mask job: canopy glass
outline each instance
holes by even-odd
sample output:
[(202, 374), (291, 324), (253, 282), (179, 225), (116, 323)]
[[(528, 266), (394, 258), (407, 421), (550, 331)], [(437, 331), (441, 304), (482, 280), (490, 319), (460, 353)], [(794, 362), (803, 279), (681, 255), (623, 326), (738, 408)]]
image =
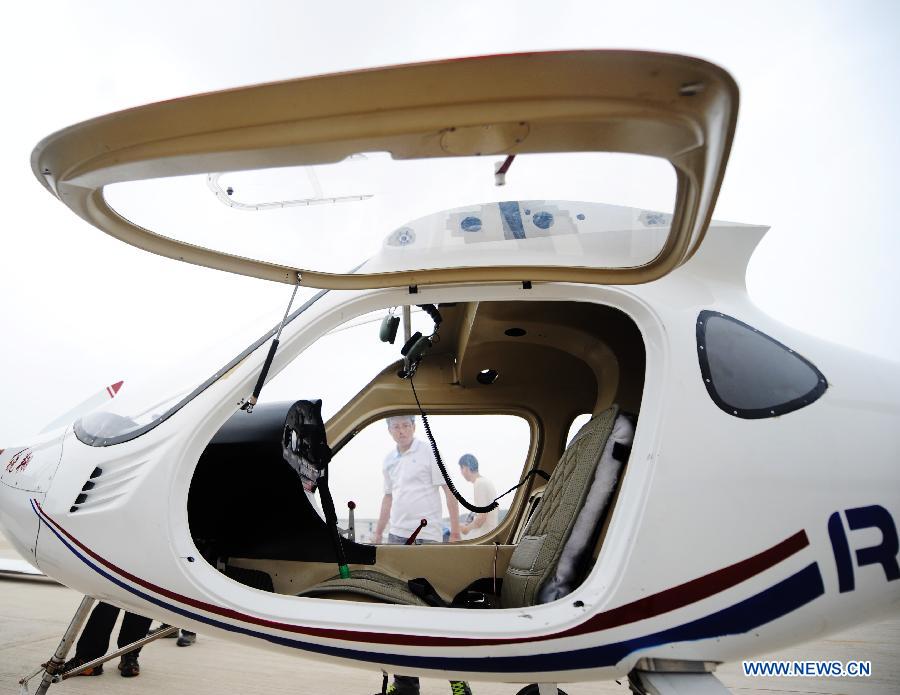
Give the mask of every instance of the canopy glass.
[(544, 265), (619, 268), (645, 265), (659, 254), (668, 234), (676, 189), (675, 169), (665, 160), (649, 156), (603, 153), (521, 154), (509, 162), (504, 185), (497, 185), (496, 170), (508, 162), (504, 156), (464, 157), (395, 160), (386, 152), (356, 154), (336, 164), (241, 171), (132, 181), (108, 185), (103, 194), (114, 211), (136, 225), (173, 239), (229, 254), (282, 265), (338, 273), (376, 256), (383, 270), (411, 270), (442, 267)]

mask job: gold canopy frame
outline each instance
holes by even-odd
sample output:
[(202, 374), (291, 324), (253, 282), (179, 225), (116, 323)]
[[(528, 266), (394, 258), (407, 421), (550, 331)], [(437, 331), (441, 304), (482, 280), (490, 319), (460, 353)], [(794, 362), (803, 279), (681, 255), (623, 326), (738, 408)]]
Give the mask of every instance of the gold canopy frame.
[[(152, 253), (203, 266), (279, 282), (297, 283), (316, 288), (357, 289), (468, 282), (511, 281), (561, 281), (602, 284), (633, 284), (656, 280), (686, 262), (700, 244), (711, 219), (733, 139), (739, 101), (737, 85), (726, 71), (703, 60), (677, 55), (622, 51), (570, 51), (489, 56), (363, 70), (252, 86), (164, 101), (111, 114), (68, 127), (42, 140), (31, 155), (35, 177), (79, 216), (115, 238)], [(396, 272), (336, 274), (254, 260), (179, 241), (131, 223), (108, 205), (102, 189), (112, 183), (203, 173), (333, 163), (359, 152), (388, 151), (396, 159), (530, 153), (611, 152), (656, 156), (668, 160), (676, 171), (677, 189), (670, 234), (658, 256), (648, 263), (637, 267), (603, 268), (526, 265), (439, 268)]]

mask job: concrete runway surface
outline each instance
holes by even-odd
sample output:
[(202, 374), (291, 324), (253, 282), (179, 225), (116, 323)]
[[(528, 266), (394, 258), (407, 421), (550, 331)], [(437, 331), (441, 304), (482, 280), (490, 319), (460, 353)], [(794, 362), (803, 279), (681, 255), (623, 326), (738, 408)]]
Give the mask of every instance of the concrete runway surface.
[[(380, 690), (380, 673), (353, 669), (307, 658), (255, 649), (200, 634), (195, 645), (180, 649), (172, 639), (161, 639), (146, 646), (140, 655), (141, 675), (127, 680), (119, 676), (116, 659), (106, 664), (104, 674), (98, 677), (77, 677), (50, 687), (48, 693), (58, 695), (180, 693), (195, 695), (306, 693), (322, 695), (372, 695)], [(774, 693), (900, 695), (900, 615), (888, 621), (859, 627), (822, 640), (768, 656), (773, 659), (871, 660), (873, 675), (867, 678), (750, 678), (743, 675), (740, 664), (725, 664), (716, 671), (720, 680), (735, 693), (767, 695)], [(17, 695), (20, 691), (18, 679), (31, 673), (51, 656), (82, 597), (76, 592), (44, 579), (0, 579), (0, 695)], [(620, 685), (615, 682), (568, 684), (563, 687), (569, 695), (628, 694), (624, 680)], [(470, 682), (475, 695), (514, 695), (520, 686), (491, 683)], [(446, 680), (422, 679), (422, 695), (436, 695), (450, 693)], [(0, 534), (0, 558), (18, 557)], [(33, 693), (40, 680), (35, 677), (28, 690)]]

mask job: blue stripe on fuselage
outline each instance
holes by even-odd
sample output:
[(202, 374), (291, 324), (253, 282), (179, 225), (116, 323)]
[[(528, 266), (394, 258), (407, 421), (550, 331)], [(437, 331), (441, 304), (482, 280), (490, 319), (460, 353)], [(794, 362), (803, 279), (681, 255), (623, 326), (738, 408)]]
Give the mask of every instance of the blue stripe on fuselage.
[[(824, 593), (824, 586), (818, 566), (814, 563), (770, 588), (735, 605), (691, 622), (641, 637), (599, 646), (569, 651), (515, 656), (450, 657), (404, 655), (372, 652), (325, 645), (270, 634), (231, 624), (184, 609), (134, 588), (100, 568), (74, 548), (50, 523), (45, 521), (46, 525), (69, 550), (95, 571), (126, 591), (166, 610), (220, 629), (257, 638), (275, 644), (340, 658), (367, 662), (380, 666), (416, 668), (457, 672), (522, 673), (553, 672), (613, 666), (632, 652), (674, 642), (692, 641), (745, 633), (791, 612), (812, 601)], [(32, 502), (35, 513), (43, 520)]]

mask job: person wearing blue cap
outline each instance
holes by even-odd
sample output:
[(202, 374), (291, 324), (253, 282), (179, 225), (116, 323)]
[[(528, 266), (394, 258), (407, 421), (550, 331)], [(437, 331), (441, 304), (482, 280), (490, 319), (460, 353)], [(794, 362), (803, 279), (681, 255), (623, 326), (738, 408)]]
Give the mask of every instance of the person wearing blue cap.
[[(493, 502), (497, 496), (496, 488), (492, 481), (480, 474), (478, 460), (473, 454), (465, 453), (459, 460), (460, 471), (464, 478), (474, 486), (474, 506), (486, 506)], [(498, 509), (485, 513), (476, 513), (470, 514), (470, 519), (460, 527), (461, 533), (465, 535), (472, 534), (472, 537), (484, 535), (493, 530), (498, 524)]]

